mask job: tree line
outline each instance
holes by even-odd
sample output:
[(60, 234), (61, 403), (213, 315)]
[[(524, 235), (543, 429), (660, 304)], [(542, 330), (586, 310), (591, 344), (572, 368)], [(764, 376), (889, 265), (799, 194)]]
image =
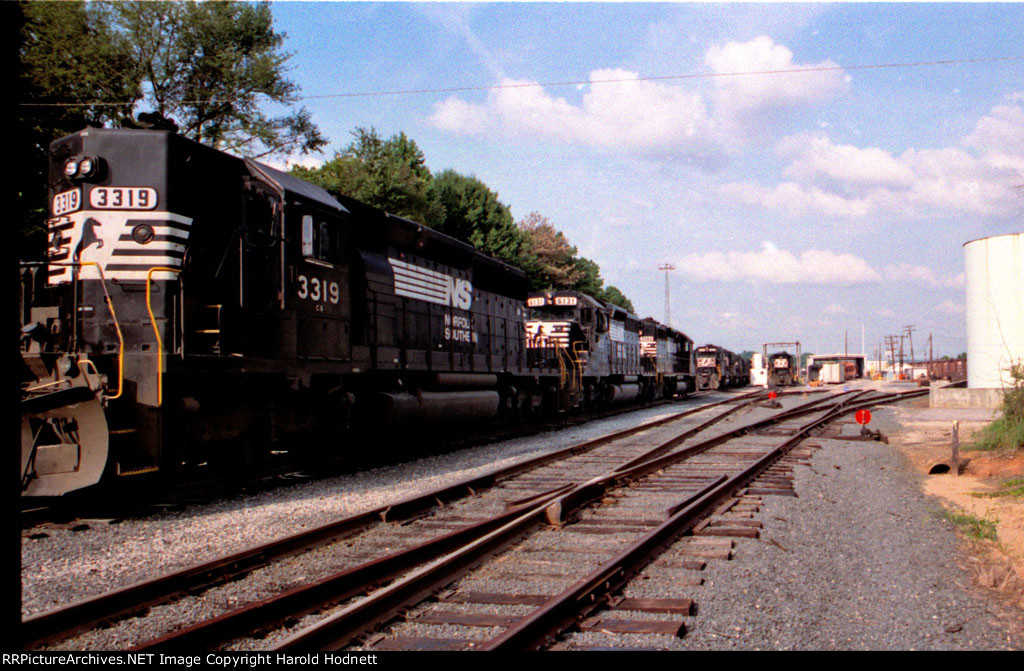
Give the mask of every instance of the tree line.
[[(24, 223), (21, 228), (22, 257), (44, 258), (48, 145), (55, 139), (87, 127), (121, 126), (166, 128), (223, 151), (256, 158), (317, 152), (328, 144), (306, 109), (298, 107), (299, 87), (284, 76), (289, 54), (283, 51), (284, 34), (275, 31), (269, 2), (22, 2), (17, 127), (13, 137), (25, 166), (14, 174)], [(633, 310), (630, 301), (614, 286), (605, 287), (597, 263), (585, 258), (547, 218), (534, 211), (517, 223), (497, 194), (479, 180), (449, 169), (433, 175), (416, 143), (401, 133), (383, 140), (374, 129), (357, 128), (351, 143), (318, 169), (294, 168), (297, 175), (332, 190), (442, 231), (504, 261), (524, 269), (532, 289), (575, 289)], [(276, 117), (266, 114), (262, 108), (270, 102), (289, 111)]]
[(597, 263), (579, 255), (578, 251), (548, 218), (533, 211), (516, 223), (508, 206), (499, 200), (498, 194), (477, 178), (448, 168), (434, 175), (426, 165), (424, 154), (415, 142), (402, 132), (384, 140), (375, 129), (357, 128), (350, 144), (318, 168), (292, 167), (292, 174), (332, 191), (344, 194), (394, 214), (419, 222), (472, 245), (477, 249), (524, 270), (532, 290), (557, 289), (577, 290), (633, 311), (632, 303), (614, 286), (604, 286)]

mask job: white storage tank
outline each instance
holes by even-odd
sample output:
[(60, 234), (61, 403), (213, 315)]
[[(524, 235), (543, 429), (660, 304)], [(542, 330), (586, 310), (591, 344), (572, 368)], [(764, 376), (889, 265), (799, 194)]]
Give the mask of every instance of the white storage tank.
[(1012, 382), (1008, 370), (1011, 364), (1024, 360), (1024, 232), (983, 238), (965, 243), (966, 313), (968, 369), (968, 388), (995, 389), (1011, 386)]

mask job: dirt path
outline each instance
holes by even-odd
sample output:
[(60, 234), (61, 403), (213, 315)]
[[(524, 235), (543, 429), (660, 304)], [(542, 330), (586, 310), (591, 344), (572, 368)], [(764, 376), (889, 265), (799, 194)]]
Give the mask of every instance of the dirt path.
[[(923, 492), (936, 498), (948, 512), (950, 519), (959, 519), (970, 549), (964, 565), (982, 586), (989, 589), (999, 600), (1024, 610), (1024, 497), (992, 496), (1006, 481), (1024, 479), (1024, 453), (1005, 455), (973, 451), (961, 451), (961, 460), (969, 460), (960, 476), (951, 473), (928, 475), (929, 469), (938, 462), (950, 462), (953, 420), (959, 421), (961, 445), (969, 444), (974, 434), (987, 424), (986, 413), (975, 410), (946, 410), (929, 408), (922, 405), (887, 408), (879, 413), (879, 426), (891, 446), (901, 451), (921, 477)], [(993, 530), (996, 540), (977, 539)]]

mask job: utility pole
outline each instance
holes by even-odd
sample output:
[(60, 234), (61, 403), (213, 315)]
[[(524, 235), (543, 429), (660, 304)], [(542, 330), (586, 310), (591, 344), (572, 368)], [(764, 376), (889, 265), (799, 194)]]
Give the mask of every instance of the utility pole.
[(912, 365), (915, 359), (913, 347), (912, 334), (915, 329), (914, 325), (903, 326), (909, 340), (911, 356), (910, 360), (911, 360)]
[(665, 271), (665, 322), (667, 326), (671, 327), (670, 289), (669, 276), (670, 271), (674, 270), (675, 266), (670, 263), (664, 263), (658, 266), (658, 269)]
[(898, 335), (900, 341), (899, 358), (900, 365), (899, 366), (899, 374), (902, 375), (904, 366), (904, 348), (903, 344), (905, 335), (903, 334)]
[(934, 360), (932, 342), (932, 335), (933, 334), (929, 333), (929, 354), (928, 373), (930, 378), (934, 378)]
[(886, 344), (890, 354), (889, 357), (894, 380), (896, 377), (895, 363), (896, 359), (895, 348), (895, 343), (897, 336), (893, 335), (886, 336)]

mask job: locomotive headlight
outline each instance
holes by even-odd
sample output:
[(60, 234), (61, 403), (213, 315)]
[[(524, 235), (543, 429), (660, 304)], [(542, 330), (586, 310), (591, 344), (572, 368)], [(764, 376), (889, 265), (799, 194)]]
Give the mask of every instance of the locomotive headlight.
[(96, 176), (100, 171), (102, 160), (92, 156), (76, 156), (66, 161), (64, 165), (64, 172), (67, 178), (75, 180), (84, 180)]
[(147, 244), (153, 241), (155, 234), (154, 228), (147, 224), (137, 224), (132, 230), (131, 234), (133, 239), (139, 244)]

